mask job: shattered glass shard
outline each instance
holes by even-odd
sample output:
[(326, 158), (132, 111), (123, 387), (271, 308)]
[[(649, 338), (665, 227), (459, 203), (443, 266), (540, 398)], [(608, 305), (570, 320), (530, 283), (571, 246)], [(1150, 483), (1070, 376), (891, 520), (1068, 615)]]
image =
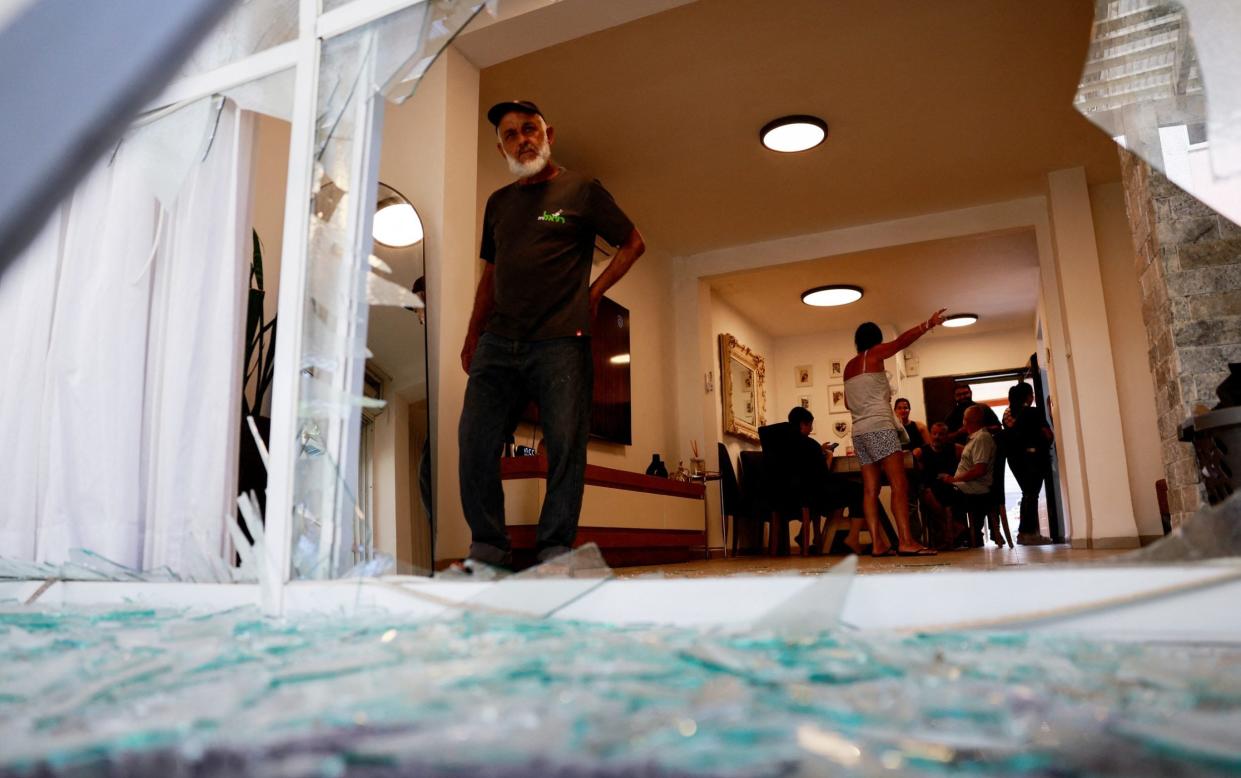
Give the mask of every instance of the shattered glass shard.
[(1236, 646), (1118, 643), (1019, 633), (910, 636), (825, 630), (786, 640), (763, 630), (730, 634), (682, 628), (625, 627), (483, 615), (422, 619), (385, 612), (328, 613), (265, 621), (253, 607), (211, 613), (145, 607), (40, 609), (0, 603), (0, 773), (49, 775), (120, 774), (137, 776), (222, 774), (267, 775), (714, 775), (956, 774), (995, 776), (1022, 774), (1159, 776), (1228, 774), (1241, 766), (1235, 733), (1241, 718), (1241, 653)]
[(1140, 3), (1097, 0), (1091, 41), (1074, 105), (1081, 114), (1176, 185), (1233, 221), (1241, 224), (1241, 91), (1234, 86), (1241, 81), (1241, 47), (1241, 5), (1215, 0), (1183, 0), (1178, 3)]

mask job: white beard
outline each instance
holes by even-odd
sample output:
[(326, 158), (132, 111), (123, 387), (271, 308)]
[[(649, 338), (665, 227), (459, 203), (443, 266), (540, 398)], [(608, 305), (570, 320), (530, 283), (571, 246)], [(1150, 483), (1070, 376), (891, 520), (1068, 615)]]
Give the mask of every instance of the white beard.
[(511, 173), (519, 179), (529, 178), (538, 174), (545, 168), (551, 156), (550, 144), (545, 141), (538, 150), (538, 155), (535, 159), (524, 163), (506, 154), (505, 158)]

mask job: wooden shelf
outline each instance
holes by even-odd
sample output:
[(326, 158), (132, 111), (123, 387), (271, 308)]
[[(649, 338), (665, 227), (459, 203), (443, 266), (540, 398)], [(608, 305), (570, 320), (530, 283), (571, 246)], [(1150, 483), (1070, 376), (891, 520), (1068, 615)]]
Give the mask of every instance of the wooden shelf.
[[(594, 486), (704, 500), (705, 488), (702, 483), (673, 481), (665, 478), (600, 466), (587, 464), (585, 475), (586, 486)], [(547, 461), (545, 456), (511, 457), (501, 459), (501, 480), (531, 478), (547, 478)]]

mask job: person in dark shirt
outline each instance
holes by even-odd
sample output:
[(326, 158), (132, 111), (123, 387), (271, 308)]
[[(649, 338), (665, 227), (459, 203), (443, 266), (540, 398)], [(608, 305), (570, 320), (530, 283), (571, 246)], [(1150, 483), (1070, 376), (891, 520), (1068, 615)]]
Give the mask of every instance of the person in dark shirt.
[(1003, 428), (1000, 420), (989, 406), (978, 404), (973, 401), (971, 386), (963, 383), (956, 386), (954, 392), (955, 405), (953, 409), (945, 420), (951, 441), (964, 444), (970, 435), (964, 430), (963, 417), (966, 409), (977, 404), (983, 408), (983, 427), (994, 435)]
[(901, 447), (908, 451), (912, 451), (927, 444), (929, 440), (929, 431), (924, 423), (910, 419), (911, 411), (911, 403), (907, 398), (899, 397), (894, 401), (893, 408), (897, 420), (904, 428), (909, 438), (909, 442)]
[[(812, 505), (820, 515), (830, 518), (841, 517), (845, 508), (849, 509), (850, 527), (845, 543), (854, 554), (861, 554), (860, 532), (863, 519), (863, 490), (861, 484), (831, 472), (831, 463), (837, 443), (820, 444), (810, 436), (813, 431), (814, 416), (807, 408), (796, 406), (788, 412), (788, 422), (799, 434), (796, 439), (802, 443), (795, 452), (798, 482), (803, 485)], [(823, 539), (815, 537), (813, 548), (819, 548)]]
[[(899, 397), (893, 402), (893, 409), (897, 422), (904, 428), (908, 441), (902, 443), (902, 449), (911, 452), (927, 444), (930, 436), (926, 425), (919, 421), (911, 420), (911, 403), (907, 398)], [(911, 532), (922, 542), (929, 543), (929, 531), (920, 508), (919, 495), (920, 490), (912, 482), (908, 491), (908, 501)]]
[[(548, 460), (547, 489), (538, 524), (536, 553), (541, 562), (569, 551), (575, 538), (582, 501), (593, 382), (589, 326), (600, 300), (641, 255), (646, 247), (638, 230), (597, 180), (561, 167), (550, 158), (556, 133), (533, 102), (520, 100), (497, 103), (486, 115), (496, 128), (499, 152), (517, 180), (491, 194), (485, 208), (480, 253), (484, 263), (461, 356), (462, 367), (469, 375), (459, 429), (459, 475), (463, 510), (472, 534), (469, 558), (494, 565), (511, 566), (511, 546), (505, 523), (499, 456), (511, 413), (531, 399), (538, 404)], [(592, 284), (590, 278), (596, 235), (617, 249), (611, 261)]]
[(1050, 471), (1050, 447), (1054, 436), (1041, 409), (1032, 407), (1035, 392), (1029, 384), (1020, 382), (1009, 389), (1009, 407), (1005, 414), (1005, 434), (1008, 463), (1022, 490), (1017, 543), (1024, 545), (1045, 545), (1052, 542), (1040, 533), (1038, 509), (1039, 494)]
[(942, 550), (951, 549), (965, 527), (956, 523), (952, 509), (956, 497), (952, 487), (940, 479), (940, 475), (953, 475), (957, 470), (963, 446), (950, 442), (947, 425), (943, 422), (936, 422), (929, 430), (930, 441), (927, 445), (914, 449), (913, 454), (920, 470), (921, 477), (918, 491), (923, 509), (928, 519), (928, 529), (931, 535), (930, 542)]

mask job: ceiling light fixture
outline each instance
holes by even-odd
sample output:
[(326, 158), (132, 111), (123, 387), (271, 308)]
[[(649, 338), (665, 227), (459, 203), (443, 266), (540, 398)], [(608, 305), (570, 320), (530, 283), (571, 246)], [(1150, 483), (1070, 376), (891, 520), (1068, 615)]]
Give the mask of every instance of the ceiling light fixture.
[(423, 226), (417, 213), (408, 199), (403, 194), (380, 181), (378, 189), (378, 200), (373, 220), (373, 228), (372, 232), (374, 240), (385, 246), (397, 248), (413, 246), (424, 238)]
[(863, 297), (863, 291), (860, 287), (849, 285), (828, 285), (807, 290), (801, 294), (802, 303), (817, 307), (831, 307), (845, 305), (855, 302)]
[(828, 124), (817, 117), (806, 115), (792, 115), (775, 119), (764, 126), (760, 131), (760, 140), (765, 147), (774, 151), (788, 153), (804, 151), (812, 148), (822, 143), (828, 134)]
[(943, 327), (949, 327), (956, 328), (969, 326), (975, 324), (979, 318), (978, 314), (968, 313), (963, 313), (950, 316), (943, 321)]

